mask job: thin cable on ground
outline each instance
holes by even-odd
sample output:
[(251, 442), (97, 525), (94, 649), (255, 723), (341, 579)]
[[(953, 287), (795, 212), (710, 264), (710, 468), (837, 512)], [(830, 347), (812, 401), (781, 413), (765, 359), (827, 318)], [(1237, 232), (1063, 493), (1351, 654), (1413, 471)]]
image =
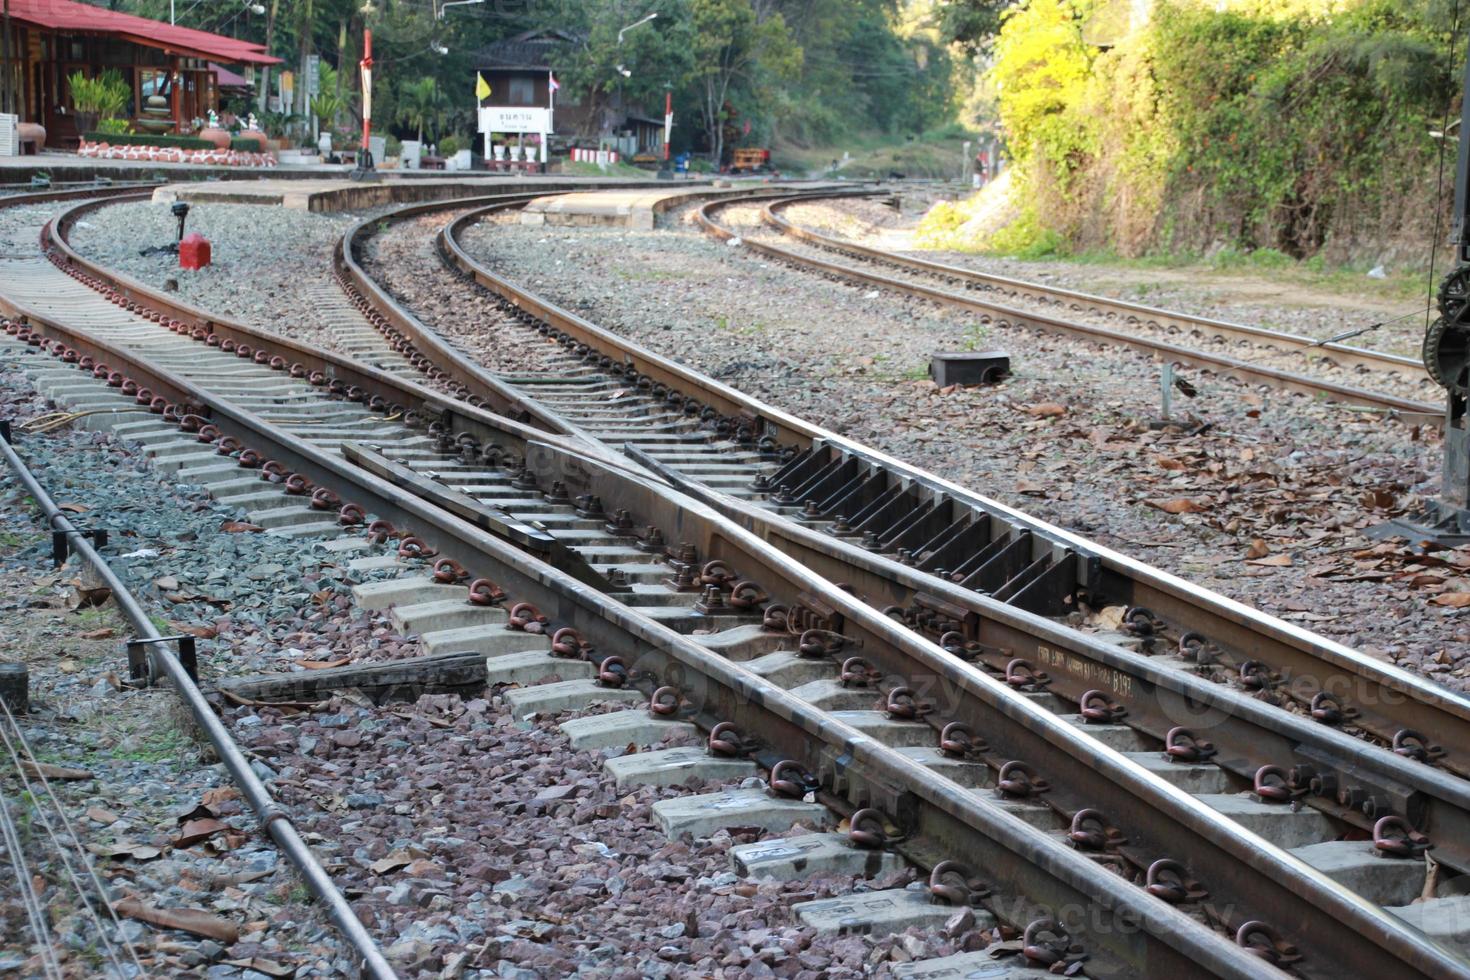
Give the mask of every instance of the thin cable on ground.
[(33, 932), (42, 966), (48, 976), (59, 978), (63, 975), (45, 918), (45, 910), (40, 904), (34, 890), (30, 869), (24, 856), (21, 838), (13, 819), (3, 781), (0, 781), (0, 840), (10, 852), (11, 863), (15, 873), (15, 882)]
[[(123, 949), (142, 974), (146, 972), (133, 947), (126, 939), (121, 922), (114, 909), (105, 884), (97, 873), (95, 867), (81, 847), (81, 839), (40, 766), (8, 704), (0, 699), (0, 709), (26, 759), (30, 764), (57, 815), (67, 837), (77, 849), (78, 856), (98, 899), (116, 928)], [(120, 968), (123, 964), (107, 934), (106, 927), (87, 895), (87, 888), (67, 856), (66, 847), (53, 828), (43, 808), (38, 806), (37, 810), (82, 901), (97, 928), (99, 937), (108, 948), (109, 958)], [(24, 774), (24, 766), (4, 726), (0, 726), (0, 740), (14, 761), (28, 792), (32, 792), (30, 781)]]

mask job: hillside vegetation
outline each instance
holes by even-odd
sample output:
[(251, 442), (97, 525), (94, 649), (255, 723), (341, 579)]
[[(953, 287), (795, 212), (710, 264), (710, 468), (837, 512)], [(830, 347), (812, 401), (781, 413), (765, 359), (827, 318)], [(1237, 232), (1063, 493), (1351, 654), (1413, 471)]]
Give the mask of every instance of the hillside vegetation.
[(1442, 188), (1438, 170), (1445, 113), (1458, 110), (1464, 39), (1451, 37), (1452, 5), (1446, 0), (1157, 0), (1146, 23), (1116, 28), (1100, 47), (1097, 18), (1117, 15), (1118, 4), (1092, 0), (1028, 0), (1003, 13), (989, 73), (1012, 161), (1011, 220), (999, 229), (971, 220), (980, 202), (938, 208), (926, 218), (923, 230), (931, 244), (1033, 254), (1104, 250), (1127, 256), (1272, 250), (1288, 257), (1424, 264), (1453, 192), (1454, 144), (1449, 145)]

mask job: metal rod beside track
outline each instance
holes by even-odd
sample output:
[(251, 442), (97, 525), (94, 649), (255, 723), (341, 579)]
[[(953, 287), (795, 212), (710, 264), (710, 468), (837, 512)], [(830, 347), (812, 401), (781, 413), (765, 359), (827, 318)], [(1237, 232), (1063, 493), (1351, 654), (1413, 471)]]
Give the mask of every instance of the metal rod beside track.
[(45, 516), (48, 530), (65, 534), (69, 549), (93, 569), (111, 591), (112, 597), (139, 640), (148, 641), (149, 661), (166, 675), (198, 724), (204, 730), (221, 761), (243, 793), (261, 823), (285, 855), (298, 869), (313, 894), (326, 904), (329, 915), (343, 937), (362, 959), (364, 975), (381, 980), (393, 980), (397, 976), (377, 945), (295, 827), (289, 814), (274, 800), (179, 659), (157, 649), (164, 638), (153, 625), (146, 611), (83, 533), (70, 522), (7, 440), (0, 438), (0, 452), (24, 489), (36, 502)]

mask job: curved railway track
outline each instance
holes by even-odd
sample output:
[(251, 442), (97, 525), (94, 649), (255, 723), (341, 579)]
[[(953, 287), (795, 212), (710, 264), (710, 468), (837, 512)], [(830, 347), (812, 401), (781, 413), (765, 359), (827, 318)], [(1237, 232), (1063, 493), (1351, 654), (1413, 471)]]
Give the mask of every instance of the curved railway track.
[[(986, 323), (1064, 334), (1115, 347), (1133, 348), (1177, 365), (1202, 369), (1227, 378), (1394, 413), (1414, 423), (1440, 423), (1443, 408), (1432, 400), (1440, 393), (1416, 359), (1246, 325), (1235, 324), (1003, 277), (856, 244), (799, 227), (780, 215), (782, 209), (799, 203), (836, 199), (830, 194), (806, 195), (770, 194), (761, 205), (761, 221), (796, 244), (790, 247), (735, 232), (715, 220), (718, 210), (759, 201), (712, 201), (696, 209), (696, 220), (707, 233), (723, 240), (739, 239), (743, 246), (772, 259), (833, 278), (865, 283), (974, 312)], [(1303, 356), (1309, 371), (1292, 366)]]
[[(1021, 913), (988, 903), (1004, 922), (1021, 927), (1037, 909), (1106, 908), (1109, 922), (1072, 929), (1089, 952), (1088, 975), (1165, 974), (1191, 962), (1215, 975), (1251, 975), (1263, 958), (1306, 975), (1466, 975), (1468, 967), (1384, 910), (1412, 887), (1416, 863), (1378, 861), (1347, 893), (1307, 858), (1273, 845), (1336, 847), (1339, 860), (1371, 851), (1366, 830), (1394, 814), (1427, 831), (1460, 870), (1465, 788), (1450, 748), (1422, 765), (1373, 744), (1400, 720), (1368, 702), (1396, 692), (1424, 721), (1464, 723), (1465, 704), (1412, 677), (1173, 579), (757, 403), (525, 294), (472, 262), (454, 238), (475, 210), (446, 228), (444, 252), (513, 306), (522, 329), (556, 352), (538, 377), (493, 376), (385, 297), (366, 314), (437, 386), (522, 419), (515, 422), (358, 363), (187, 309), (88, 264), (55, 237), (56, 262), (102, 294), (36, 274), (0, 278), (17, 334), (110, 377), (119, 365), (148, 389), (148, 407), (203, 431), (231, 460), (147, 416), (135, 423), (158, 460), (228, 496), (259, 494), (260, 480), (239, 472), (246, 451), (274, 459), (298, 492), (323, 487), (399, 524), (577, 632), (570, 647), (629, 652), (619, 665), (591, 656), (586, 671), (650, 688), (681, 673), (682, 697), (701, 726), (733, 721), (763, 762), (796, 761), (841, 812), (876, 807), (904, 835), (901, 848), (927, 868), (954, 854), (1005, 894), (1023, 882)], [(1216, 663), (1246, 684), (1258, 677), (1287, 705), (1346, 675), (1363, 689), (1337, 697), (1359, 738), (1195, 676)], [(1120, 597), (1134, 601), (1127, 634), (1090, 637), (1047, 616)], [(335, 525), (307, 504), (263, 508), (296, 534), (329, 533)], [(1307, 686), (1277, 683), (1269, 660), (1251, 668), (1242, 656), (1260, 649), (1316, 668)], [(1243, 776), (1255, 773), (1264, 798), (1305, 799), (1307, 810), (1258, 802), (1225, 818)], [(1189, 760), (1188, 738), (1173, 735), (1175, 763), (1162, 761), (1163, 738), (1182, 722), (1217, 742), (1214, 755)], [(368, 305), (376, 287), (352, 257), (363, 225), (349, 233), (339, 260)], [(651, 470), (705, 498), (706, 508), (643, 474)], [(1387, 851), (1404, 837), (1392, 822), (1377, 828)], [(1154, 867), (1160, 893), (1132, 885)], [(1154, 654), (1179, 644), (1193, 663)], [(1142, 612), (1138, 594), (1171, 598)], [(123, 315), (100, 296), (141, 308)], [(1426, 736), (1460, 748), (1437, 726)], [(198, 341), (180, 352), (178, 332)]]

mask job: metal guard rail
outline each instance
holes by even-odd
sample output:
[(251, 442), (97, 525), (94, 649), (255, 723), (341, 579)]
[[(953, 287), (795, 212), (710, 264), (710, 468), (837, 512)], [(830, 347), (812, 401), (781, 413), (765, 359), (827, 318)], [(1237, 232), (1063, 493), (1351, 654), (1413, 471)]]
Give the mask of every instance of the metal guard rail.
[(160, 635), (140, 603), (88, 539), (87, 533), (75, 527), (34, 476), (8, 440), (0, 437), (0, 452), (26, 492), (33, 498), (45, 516), (48, 530), (65, 536), (67, 547), (99, 575), (136, 636), (130, 645), (145, 647), (151, 676), (166, 675), (199, 726), (204, 730), (219, 758), (280, 850), (298, 869), (312, 893), (326, 905), (328, 914), (349, 946), (361, 957), (364, 975), (380, 980), (394, 980), (397, 976), (370, 935), (296, 829), (289, 814), (274, 799), (209, 704), (183, 661), (157, 648), (177, 638)]

